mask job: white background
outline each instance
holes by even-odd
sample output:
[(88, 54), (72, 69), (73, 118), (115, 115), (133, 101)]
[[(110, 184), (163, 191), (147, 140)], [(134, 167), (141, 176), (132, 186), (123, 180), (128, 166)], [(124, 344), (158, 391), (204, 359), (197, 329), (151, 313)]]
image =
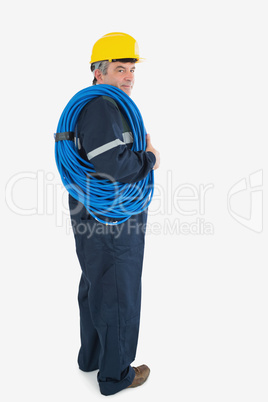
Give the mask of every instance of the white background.
[[(103, 399), (99, 391), (95, 373), (85, 374), (78, 370), (76, 360), (79, 344), (79, 331), (77, 291), (80, 273), (60, 178), (55, 165), (53, 136), (62, 110), (76, 92), (90, 85), (92, 80), (89, 63), (92, 46), (103, 34), (116, 31), (129, 33), (137, 39), (141, 54), (147, 61), (137, 66), (136, 81), (133, 97), (141, 112), (154, 145), (161, 152), (162, 168), (155, 172), (156, 196), (151, 206), (144, 267), (142, 316), (139, 345), (135, 364), (147, 363), (151, 368), (151, 375), (144, 387), (123, 391), (109, 399), (123, 401), (146, 400), (157, 397), (171, 401), (191, 402), (250, 401), (267, 402), (268, 346), (267, 305), (267, 153), (268, 59), (267, 55), (268, 21), (267, 1), (181, 1), (145, 2), (65, 0), (17, 1), (1, 3), (1, 185), (3, 189), (1, 226), (2, 238), (0, 295), (1, 299), (1, 401), (95, 401)], [(242, 180), (249, 186), (230, 200), (237, 220), (229, 213), (227, 201), (230, 189)], [(249, 185), (249, 176), (257, 171), (256, 199)], [(199, 223), (209, 223), (213, 233), (205, 233)], [(203, 199), (198, 192), (202, 186), (210, 186)], [(179, 199), (183, 194), (193, 196), (189, 201)]]

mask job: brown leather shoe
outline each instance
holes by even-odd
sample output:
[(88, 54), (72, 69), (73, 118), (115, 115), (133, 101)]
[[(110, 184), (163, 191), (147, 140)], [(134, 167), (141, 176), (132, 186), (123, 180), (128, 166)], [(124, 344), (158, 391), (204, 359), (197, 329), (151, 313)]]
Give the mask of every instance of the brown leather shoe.
[(134, 367), (133, 368), (135, 372), (135, 376), (134, 379), (132, 383), (128, 388), (133, 388), (142, 385), (147, 379), (150, 373), (150, 370), (148, 366), (146, 365), (140, 365), (142, 366)]

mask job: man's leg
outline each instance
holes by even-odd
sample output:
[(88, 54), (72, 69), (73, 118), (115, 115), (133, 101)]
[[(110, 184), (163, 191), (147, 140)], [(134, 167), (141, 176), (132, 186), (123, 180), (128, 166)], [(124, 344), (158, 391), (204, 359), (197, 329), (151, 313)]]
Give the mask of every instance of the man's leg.
[[(135, 358), (138, 339), (140, 319), (141, 297), (141, 283), (144, 247), (144, 237), (147, 214), (145, 213), (133, 217), (128, 221), (118, 226), (117, 231), (110, 227), (113, 234), (109, 240), (110, 248), (110, 256), (107, 255), (107, 264), (106, 269), (100, 281), (104, 307), (98, 315), (105, 321), (106, 327), (106, 345), (105, 343), (102, 362), (98, 376), (101, 393), (108, 395), (115, 393), (131, 385), (135, 375), (135, 372), (131, 365)], [(116, 366), (116, 362), (120, 363), (117, 371), (115, 370)]]
[[(144, 233), (136, 234), (137, 221), (142, 218), (133, 218), (133, 234), (129, 233), (127, 224), (123, 226), (119, 236), (112, 230), (112, 226), (107, 226), (97, 222), (89, 215), (85, 208), (79, 208), (77, 214), (71, 214), (76, 243), (76, 249), (84, 277), (80, 284), (79, 297), (81, 319), (82, 342), (79, 359), (82, 368), (86, 369), (96, 367), (96, 356), (99, 355), (99, 368), (98, 379), (101, 393), (105, 395), (114, 394), (131, 385), (135, 376), (135, 371), (130, 365), (135, 357), (139, 328), (140, 301), (141, 289), (141, 277), (143, 254), (143, 241)], [(99, 348), (92, 362), (88, 356), (94, 354), (94, 347)], [(96, 341), (96, 332), (98, 336), (99, 342)]]
[(82, 273), (79, 287), (78, 300), (79, 304), (80, 314), (80, 329), (81, 345), (78, 357), (78, 364), (80, 369), (84, 371), (93, 371), (98, 369), (99, 365), (100, 343), (98, 334), (92, 322), (90, 310), (89, 305), (89, 297), (90, 287), (88, 281)]

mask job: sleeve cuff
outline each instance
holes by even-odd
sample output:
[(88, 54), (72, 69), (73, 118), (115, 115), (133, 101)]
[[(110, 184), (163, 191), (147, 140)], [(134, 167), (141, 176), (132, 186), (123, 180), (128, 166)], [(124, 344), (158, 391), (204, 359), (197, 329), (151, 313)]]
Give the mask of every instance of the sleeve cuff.
[(156, 162), (156, 158), (154, 154), (150, 151), (147, 152), (150, 162), (152, 163), (152, 168), (153, 168)]

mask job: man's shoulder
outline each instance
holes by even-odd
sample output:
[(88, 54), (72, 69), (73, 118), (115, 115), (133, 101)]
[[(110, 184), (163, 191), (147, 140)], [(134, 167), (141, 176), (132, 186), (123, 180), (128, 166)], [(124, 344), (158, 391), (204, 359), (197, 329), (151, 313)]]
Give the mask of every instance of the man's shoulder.
[(91, 100), (85, 105), (84, 109), (87, 110), (92, 110), (110, 108), (117, 109), (119, 112), (119, 108), (116, 102), (113, 98), (110, 97), (105, 95), (100, 95), (102, 96), (97, 96), (97, 97)]
[(85, 105), (81, 111), (78, 120), (78, 124), (90, 120), (91, 122), (94, 120), (105, 119), (109, 120), (114, 119), (118, 119), (120, 115), (120, 111), (118, 106), (116, 102), (113, 98), (106, 96), (98, 96), (87, 103)]
[(113, 98), (112, 98), (108, 96), (105, 95), (101, 96), (101, 97), (103, 101), (104, 102), (108, 102), (113, 105), (119, 110), (119, 108), (116, 102)]

